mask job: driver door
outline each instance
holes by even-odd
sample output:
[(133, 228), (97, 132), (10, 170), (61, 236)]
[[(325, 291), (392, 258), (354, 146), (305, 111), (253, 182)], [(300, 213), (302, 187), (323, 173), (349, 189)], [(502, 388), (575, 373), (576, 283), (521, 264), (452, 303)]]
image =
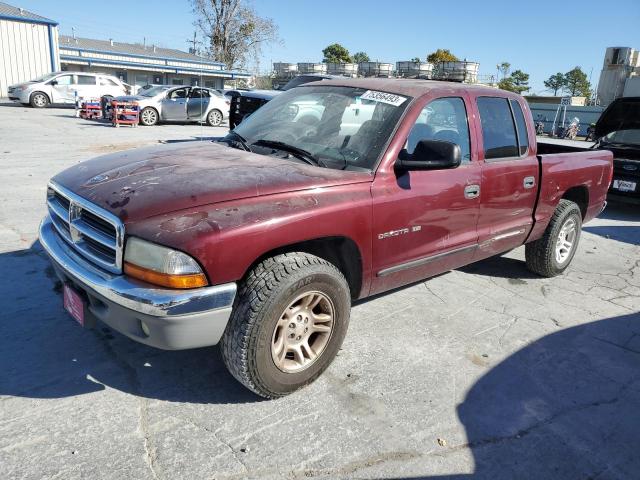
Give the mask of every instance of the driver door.
[(411, 154), (420, 140), (440, 140), (459, 144), (462, 154), (462, 162), (457, 168), (437, 170), (413, 171), (393, 171), (383, 176), (376, 176), (372, 187), (373, 205), (373, 262), (374, 274), (370, 294), (377, 293), (426, 278), (471, 262), (477, 246), (477, 227), (480, 205), (481, 166), (478, 159), (473, 132), (469, 128), (467, 112), (473, 111), (466, 95), (436, 98), (426, 104), (416, 118), (407, 139), (403, 154)]
[(75, 89), (74, 88), (74, 76), (70, 74), (64, 74), (66, 75), (61, 75), (53, 79), (49, 82), (51, 89), (52, 98), (51, 99), (52, 103), (73, 103), (75, 99), (74, 98)]
[(187, 103), (190, 87), (181, 87), (176, 89), (175, 89), (168, 92), (164, 100), (162, 100), (162, 116), (163, 120), (178, 121), (187, 121)]

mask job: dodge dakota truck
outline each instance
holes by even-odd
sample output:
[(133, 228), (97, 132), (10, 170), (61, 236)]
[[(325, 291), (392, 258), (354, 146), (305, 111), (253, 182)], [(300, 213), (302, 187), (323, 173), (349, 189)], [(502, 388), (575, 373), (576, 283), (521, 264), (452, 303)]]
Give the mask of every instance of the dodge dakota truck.
[[(269, 398), (285, 395), (313, 381), (330, 365), (346, 334), (352, 301), (409, 284), (524, 245), (527, 268), (546, 278), (563, 273), (577, 251), (582, 225), (602, 211), (612, 176), (612, 152), (597, 150), (564, 151), (557, 145), (537, 143), (530, 110), (521, 96), (495, 89), (452, 83), (397, 79), (339, 79), (306, 84), (278, 95), (219, 141), (164, 145), (112, 154), (78, 164), (50, 179), (47, 196), (48, 213), (40, 226), (40, 240), (63, 284), (63, 305), (76, 321), (88, 327), (99, 321), (138, 342), (163, 349), (185, 349), (220, 344), (223, 360), (234, 377), (256, 394)], [(315, 105), (321, 116), (316, 123), (298, 122), (291, 105)]]

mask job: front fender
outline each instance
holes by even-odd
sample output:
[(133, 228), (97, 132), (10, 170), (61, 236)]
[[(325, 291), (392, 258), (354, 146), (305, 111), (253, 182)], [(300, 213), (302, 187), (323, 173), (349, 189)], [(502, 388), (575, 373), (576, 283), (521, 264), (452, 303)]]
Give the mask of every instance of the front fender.
[(360, 251), (362, 264), (363, 292), (368, 288), (371, 268), (371, 237), (372, 203), (370, 191), (370, 182), (361, 183), (278, 194), (225, 202), (157, 216), (125, 226), (127, 235), (132, 235), (186, 252), (196, 258), (203, 267), (213, 285), (240, 281), (254, 262), (271, 251), (301, 242), (329, 237), (345, 237), (352, 240)]

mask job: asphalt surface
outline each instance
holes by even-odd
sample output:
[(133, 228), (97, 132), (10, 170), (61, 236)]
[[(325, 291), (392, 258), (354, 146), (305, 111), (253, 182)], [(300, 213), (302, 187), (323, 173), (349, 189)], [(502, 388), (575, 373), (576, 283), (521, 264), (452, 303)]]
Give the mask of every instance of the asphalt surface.
[(0, 469), (2, 478), (122, 479), (341, 478), (633, 479), (640, 470), (640, 209), (612, 205), (586, 226), (573, 264), (565, 276), (541, 280), (523, 267), (523, 248), (356, 305), (342, 351), (325, 374), (315, 384), (286, 398), (264, 402), (237, 384), (224, 368), (217, 347), (178, 352), (159, 351), (137, 344), (108, 329), (83, 330), (63, 311), (59, 285), (36, 239), (37, 226), (44, 213), (45, 181), (60, 170), (99, 154), (169, 140), (190, 140), (221, 135), (225, 129), (185, 125), (115, 129), (98, 123), (74, 118), (70, 109), (38, 110), (0, 104), (0, 434)]

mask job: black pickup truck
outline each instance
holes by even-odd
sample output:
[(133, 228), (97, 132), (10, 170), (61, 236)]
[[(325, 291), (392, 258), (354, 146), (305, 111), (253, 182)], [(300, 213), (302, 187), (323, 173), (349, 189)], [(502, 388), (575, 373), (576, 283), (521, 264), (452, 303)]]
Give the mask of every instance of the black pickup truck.
[(610, 187), (608, 196), (609, 200), (640, 204), (640, 97), (623, 97), (612, 102), (602, 114), (595, 127), (595, 135), (598, 140), (595, 148), (610, 150), (614, 155), (614, 174), (612, 183)]

